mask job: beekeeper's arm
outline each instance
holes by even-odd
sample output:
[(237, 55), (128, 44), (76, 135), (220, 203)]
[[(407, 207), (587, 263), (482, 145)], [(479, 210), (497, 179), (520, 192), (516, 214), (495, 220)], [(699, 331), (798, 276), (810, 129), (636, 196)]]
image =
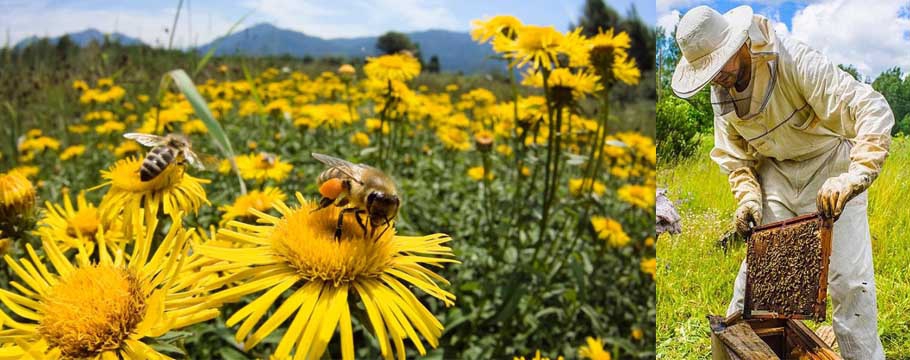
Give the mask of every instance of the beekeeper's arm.
[(848, 172), (828, 179), (820, 189), (817, 199), (818, 208), (826, 217), (838, 218), (847, 202), (867, 189), (879, 174), (889, 150), (891, 139), (890, 134), (894, 121), (894, 116), (887, 102), (881, 94), (873, 90), (871, 86), (861, 83), (829, 61), (825, 56), (803, 44), (798, 43), (793, 53), (797, 83), (801, 88), (804, 97), (821, 120), (834, 131), (848, 138), (852, 136), (853, 147), (850, 152), (850, 163)]
[(715, 116), (714, 123), (715, 146), (710, 155), (713, 160), (718, 163), (722, 170), (727, 173), (732, 192), (738, 204), (735, 216), (736, 230), (743, 235), (751, 230), (752, 225), (757, 226), (761, 224), (762, 210), (762, 191), (755, 172), (756, 160), (749, 154), (747, 141), (737, 132), (735, 128), (719, 116)]

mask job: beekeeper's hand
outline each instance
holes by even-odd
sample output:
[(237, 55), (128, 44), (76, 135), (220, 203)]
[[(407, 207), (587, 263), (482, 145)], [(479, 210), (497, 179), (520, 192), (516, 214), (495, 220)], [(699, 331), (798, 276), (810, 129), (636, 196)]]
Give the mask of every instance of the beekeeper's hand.
[(762, 205), (758, 202), (751, 199), (740, 204), (736, 211), (735, 218), (736, 229), (739, 234), (746, 236), (750, 233), (753, 226), (757, 226), (761, 224), (762, 214)]
[(871, 182), (868, 176), (856, 175), (848, 172), (835, 177), (828, 178), (819, 190), (817, 198), (817, 210), (826, 218), (838, 219), (842, 213), (847, 202), (864, 191), (865, 191)]

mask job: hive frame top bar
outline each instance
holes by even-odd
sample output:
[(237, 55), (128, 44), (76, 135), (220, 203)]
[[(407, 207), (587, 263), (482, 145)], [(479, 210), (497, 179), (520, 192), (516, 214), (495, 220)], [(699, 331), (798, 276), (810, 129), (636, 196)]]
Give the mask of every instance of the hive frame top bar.
[(756, 232), (765, 230), (784, 226), (802, 222), (809, 220), (813, 220), (819, 218), (823, 219), (820, 213), (816, 212), (782, 220), (775, 222), (766, 224), (753, 228), (753, 232)]

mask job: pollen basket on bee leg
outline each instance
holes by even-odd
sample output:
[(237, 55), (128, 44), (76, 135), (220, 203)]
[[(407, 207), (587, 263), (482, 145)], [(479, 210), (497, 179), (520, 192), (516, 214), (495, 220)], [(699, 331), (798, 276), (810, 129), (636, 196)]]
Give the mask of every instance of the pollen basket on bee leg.
[(319, 186), (319, 191), (321, 195), (327, 198), (334, 199), (338, 197), (344, 190), (343, 181), (340, 179), (334, 178), (336, 179), (329, 179)]

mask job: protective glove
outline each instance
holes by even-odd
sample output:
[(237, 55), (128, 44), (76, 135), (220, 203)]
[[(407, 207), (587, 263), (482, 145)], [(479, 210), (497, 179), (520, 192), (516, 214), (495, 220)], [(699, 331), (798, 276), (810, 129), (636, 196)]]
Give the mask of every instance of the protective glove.
[(738, 207), (735, 214), (735, 223), (737, 232), (742, 236), (747, 237), (753, 227), (761, 224), (762, 216), (762, 206), (758, 201), (748, 200), (741, 203)]
[(858, 175), (848, 172), (835, 177), (828, 178), (819, 190), (817, 198), (817, 210), (825, 217), (837, 220), (842, 213), (847, 202), (867, 189), (871, 183), (871, 178), (866, 175)]

